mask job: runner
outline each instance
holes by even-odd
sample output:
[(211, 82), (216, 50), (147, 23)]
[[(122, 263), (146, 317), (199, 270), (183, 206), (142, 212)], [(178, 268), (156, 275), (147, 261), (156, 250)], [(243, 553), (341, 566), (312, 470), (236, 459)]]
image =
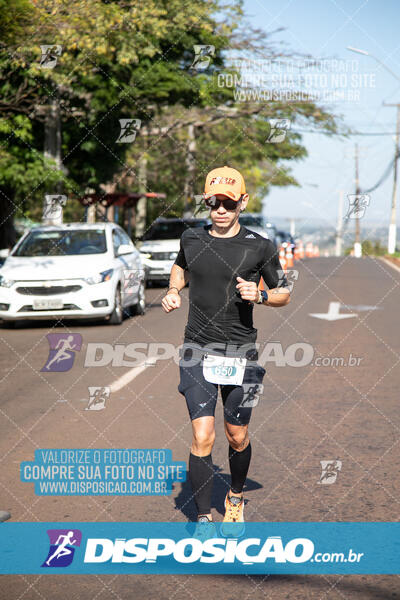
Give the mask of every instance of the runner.
[(64, 360), (71, 360), (71, 355), (66, 351), (71, 350), (75, 350), (76, 346), (70, 343), (74, 340), (73, 335), (69, 335), (66, 339), (60, 339), (55, 347), (56, 350), (58, 350), (51, 360), (50, 360), (45, 368), (49, 371), (51, 364), (60, 362)]
[(47, 565), (50, 566), (50, 562), (55, 558), (60, 558), (66, 555), (71, 554), (71, 550), (66, 546), (70, 545), (74, 545), (77, 541), (73, 539), (73, 531), (69, 531), (68, 534), (64, 535), (61, 534), (58, 538), (56, 542), (57, 547), (55, 551), (52, 556), (50, 556), (46, 562)]
[[(243, 523), (243, 490), (251, 458), (251, 447), (248, 430), (252, 409), (244, 394), (245, 384), (254, 391), (254, 386), (262, 383), (266, 371), (257, 363), (258, 357), (255, 345), (257, 332), (252, 322), (253, 302), (272, 307), (285, 306), (289, 301), (290, 295), (285, 277), (278, 274), (282, 272), (274, 243), (240, 225), (238, 220), (241, 211), (245, 210), (249, 198), (242, 175), (236, 170), (225, 166), (211, 171), (206, 178), (204, 200), (210, 211), (211, 224), (203, 228), (187, 229), (181, 237), (180, 250), (171, 271), (169, 288), (162, 301), (163, 310), (168, 313), (181, 306), (180, 292), (189, 280), (189, 312), (180, 361), (180, 382), (178, 389), (185, 397), (192, 424), (193, 436), (189, 459), (189, 475), (200, 523), (212, 523), (211, 498), (214, 472), (211, 453), (215, 437), (215, 409), (219, 384), (223, 403), (225, 433), (229, 443), (228, 454), (231, 477), (231, 485), (226, 495), (223, 527), (227, 532), (230, 523)], [(259, 292), (258, 285), (261, 275), (270, 290)]]

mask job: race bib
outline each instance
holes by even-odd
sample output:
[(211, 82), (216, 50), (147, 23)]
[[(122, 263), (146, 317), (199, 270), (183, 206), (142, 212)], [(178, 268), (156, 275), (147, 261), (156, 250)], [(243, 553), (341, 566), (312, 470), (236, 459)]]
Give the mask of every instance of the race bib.
[(206, 381), (217, 384), (234, 385), (241, 385), (243, 381), (247, 359), (244, 358), (220, 356), (205, 354), (203, 360), (203, 374)]

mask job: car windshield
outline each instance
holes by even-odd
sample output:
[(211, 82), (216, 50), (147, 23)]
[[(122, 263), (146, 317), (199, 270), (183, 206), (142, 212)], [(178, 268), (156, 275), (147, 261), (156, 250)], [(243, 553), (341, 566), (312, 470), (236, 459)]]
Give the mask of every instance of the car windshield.
[(83, 230), (41, 231), (31, 231), (12, 255), (22, 257), (53, 256), (67, 256), (76, 255), (99, 254), (106, 252), (106, 242), (104, 230)]
[(155, 223), (143, 237), (143, 241), (152, 240), (179, 239), (184, 231), (188, 228), (202, 227), (208, 224), (207, 219), (200, 219), (195, 221), (181, 221), (161, 222)]
[(264, 227), (265, 225), (265, 218), (261, 216), (247, 215), (240, 215), (239, 220), (239, 222), (245, 226), (253, 226)]

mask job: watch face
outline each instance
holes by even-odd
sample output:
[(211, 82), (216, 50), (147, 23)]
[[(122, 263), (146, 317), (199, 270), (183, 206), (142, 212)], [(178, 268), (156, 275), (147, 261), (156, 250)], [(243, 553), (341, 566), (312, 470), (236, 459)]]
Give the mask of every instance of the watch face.
[(267, 301), (268, 299), (268, 294), (263, 290), (262, 289), (261, 293), (263, 301)]

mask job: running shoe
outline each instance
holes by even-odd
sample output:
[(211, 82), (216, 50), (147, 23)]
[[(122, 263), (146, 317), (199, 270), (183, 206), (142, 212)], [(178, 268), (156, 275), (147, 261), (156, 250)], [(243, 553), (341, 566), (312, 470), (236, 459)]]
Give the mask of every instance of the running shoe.
[(209, 519), (206, 515), (204, 515), (199, 517), (196, 523), (195, 530), (192, 537), (199, 540), (203, 542), (209, 539), (217, 537), (217, 532), (216, 527), (214, 522)]
[(225, 510), (225, 514), (221, 528), (221, 534), (225, 537), (237, 537), (242, 535), (245, 531), (244, 518), (244, 499), (236, 496), (229, 496), (229, 491), (226, 496), (224, 504)]

